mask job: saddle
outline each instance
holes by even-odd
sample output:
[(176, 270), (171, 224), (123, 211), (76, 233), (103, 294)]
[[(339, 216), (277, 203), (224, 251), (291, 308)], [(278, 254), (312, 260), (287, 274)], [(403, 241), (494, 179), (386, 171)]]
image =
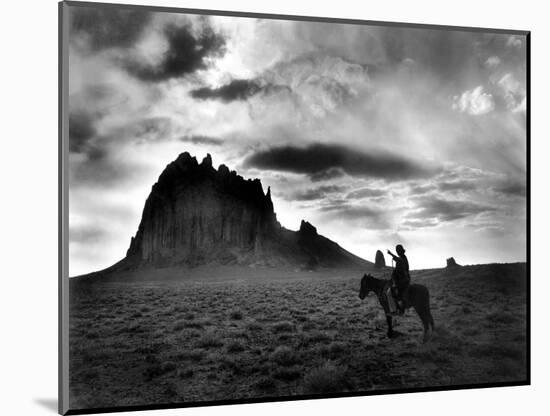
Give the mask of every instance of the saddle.
[(388, 304), (390, 314), (393, 316), (402, 315), (403, 313), (398, 306), (398, 299), (395, 294), (393, 288), (391, 281), (389, 281), (384, 287), (383, 292)]

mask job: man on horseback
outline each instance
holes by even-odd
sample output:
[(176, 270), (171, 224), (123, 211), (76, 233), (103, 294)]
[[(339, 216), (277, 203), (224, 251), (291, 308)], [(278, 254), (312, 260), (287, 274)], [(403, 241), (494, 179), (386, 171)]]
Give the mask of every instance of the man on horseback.
[(394, 255), (389, 249), (387, 252), (392, 257), (395, 262), (395, 267), (392, 273), (392, 279), (394, 286), (393, 290), (396, 296), (400, 315), (403, 314), (408, 302), (408, 290), (410, 282), (409, 265), (408, 260), (405, 254), (405, 250), (401, 244), (398, 244), (395, 249), (398, 255)]

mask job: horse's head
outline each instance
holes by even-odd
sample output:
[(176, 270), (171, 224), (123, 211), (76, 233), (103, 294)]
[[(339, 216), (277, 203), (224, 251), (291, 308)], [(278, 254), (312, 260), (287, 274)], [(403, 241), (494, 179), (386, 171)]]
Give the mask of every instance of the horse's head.
[(373, 281), (374, 278), (369, 274), (364, 274), (363, 278), (362, 276), (359, 294), (360, 299), (363, 300), (369, 293), (373, 289), (372, 285)]

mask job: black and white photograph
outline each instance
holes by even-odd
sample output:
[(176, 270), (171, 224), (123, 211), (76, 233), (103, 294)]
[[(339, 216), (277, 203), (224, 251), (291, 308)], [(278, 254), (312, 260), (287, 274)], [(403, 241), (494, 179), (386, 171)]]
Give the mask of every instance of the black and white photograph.
[(68, 410), (77, 412), (291, 400), (530, 384), (529, 154), (529, 31), (468, 28), (170, 9), (77, 2), (60, 3), (64, 87), (62, 153), (67, 226), (63, 304), (67, 377), (63, 380)]

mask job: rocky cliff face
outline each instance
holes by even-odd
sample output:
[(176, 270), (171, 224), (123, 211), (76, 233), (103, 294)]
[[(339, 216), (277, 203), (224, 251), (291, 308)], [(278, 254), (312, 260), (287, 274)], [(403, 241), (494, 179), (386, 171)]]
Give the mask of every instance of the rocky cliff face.
[(216, 171), (209, 154), (200, 164), (188, 153), (183, 153), (166, 167), (153, 187), (145, 203), (141, 220), (136, 235), (132, 238), (125, 258), (107, 270), (115, 271), (136, 269), (146, 267), (166, 267), (181, 266), (192, 267), (205, 264), (264, 266), (289, 266), (310, 269), (321, 267), (358, 267), (371, 264), (346, 251), (330, 240), (318, 234), (316, 228), (303, 220), (299, 232), (288, 231), (277, 222), (269, 188), (265, 194), (259, 179), (247, 180), (222, 165)]

